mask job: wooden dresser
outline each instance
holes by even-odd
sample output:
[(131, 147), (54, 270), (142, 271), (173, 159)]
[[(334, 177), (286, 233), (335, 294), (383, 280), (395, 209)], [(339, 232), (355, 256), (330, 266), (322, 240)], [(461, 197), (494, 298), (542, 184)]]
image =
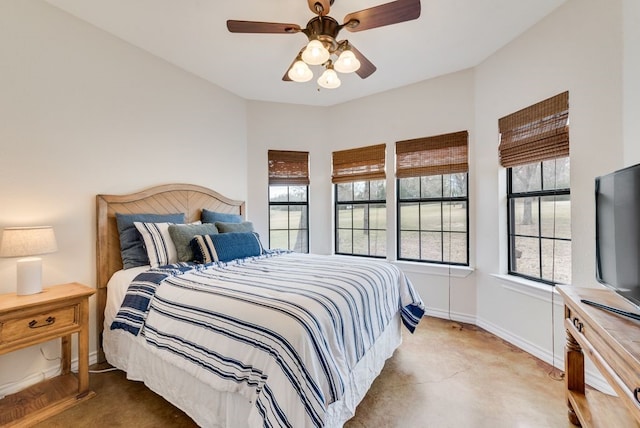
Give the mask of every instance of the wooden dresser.
[[(565, 378), (569, 420), (574, 424), (586, 427), (640, 427), (640, 322), (582, 303), (582, 298), (627, 311), (638, 312), (631, 304), (613, 291), (605, 288), (582, 288), (570, 286), (557, 286), (558, 290), (564, 298), (565, 308), (565, 326), (567, 334), (567, 340), (565, 356)], [(584, 353), (588, 357), (615, 391), (618, 397), (613, 397), (585, 389), (584, 372)]]
[[(0, 400), (0, 426), (30, 426), (83, 401), (95, 395), (89, 388), (88, 356), (89, 338), (89, 297), (95, 293), (95, 289), (76, 283), (47, 287), (41, 293), (23, 296), (12, 294), (0, 295), (0, 355), (55, 339), (61, 338), (61, 363), (60, 374)], [(71, 374), (71, 337), (74, 333), (78, 334), (78, 375)], [(11, 368), (2, 366), (3, 371)]]

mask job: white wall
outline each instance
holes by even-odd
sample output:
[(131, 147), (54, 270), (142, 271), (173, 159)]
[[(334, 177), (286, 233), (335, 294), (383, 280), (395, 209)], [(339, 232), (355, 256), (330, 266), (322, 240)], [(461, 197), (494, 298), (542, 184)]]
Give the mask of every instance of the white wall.
[[(333, 107), (331, 112), (334, 123), (339, 124), (334, 141), (326, 146), (331, 151), (383, 143), (387, 143), (387, 255), (390, 260), (395, 260), (396, 234), (395, 199), (395, 141), (424, 137), (465, 130), (469, 131), (469, 143), (470, 159), (474, 156), (474, 144), (476, 136), (474, 114), (474, 70), (465, 70)], [(398, 266), (405, 272), (425, 301), (428, 314), (470, 322), (475, 322), (476, 292), (474, 275), (458, 268), (452, 276), (447, 269), (441, 266), (425, 266), (419, 263), (397, 262)], [(477, 200), (475, 196), (473, 164), (471, 165), (469, 192), (470, 201), (469, 214), (470, 242), (473, 242), (476, 228), (475, 215)], [(470, 265), (475, 266), (475, 249), (470, 247)], [(330, 174), (330, 163), (325, 166)]]
[[(310, 151), (310, 252), (330, 255), (333, 251), (333, 215), (331, 173), (331, 155), (332, 151), (383, 143), (387, 143), (388, 259), (395, 260), (395, 199), (394, 154), (396, 141), (464, 130), (469, 130), (472, 156), (473, 152), (474, 131), (473, 70), (467, 70), (329, 108), (306, 107), (258, 102), (249, 102), (248, 114), (249, 174), (249, 195), (252, 218), (259, 233), (266, 238), (268, 234), (267, 153), (268, 149), (305, 150)], [(473, 275), (463, 272), (466, 278), (449, 277), (447, 268), (428, 268), (415, 263), (399, 263), (425, 299), (429, 312), (473, 322), (476, 303)], [(470, 206), (470, 226), (473, 237), (475, 201)], [(474, 249), (471, 248), (471, 262), (473, 266)], [(472, 182), (470, 192), (474, 191)]]
[[(44, 285), (76, 281), (95, 287), (95, 195), (101, 193), (129, 193), (154, 185), (173, 182), (186, 182), (212, 187), (234, 199), (246, 199), (246, 108), (245, 101), (60, 11), (42, 2), (33, 0), (0, 0), (0, 227), (49, 224), (54, 226), (59, 248), (58, 252), (43, 257)], [(23, 382), (37, 381), (48, 368), (56, 366), (56, 362), (46, 362), (36, 347), (0, 357), (0, 396)], [(0, 293), (15, 291), (16, 272), (14, 259), (0, 259)], [(94, 301), (92, 297), (91, 351), (96, 351)], [(48, 358), (60, 356), (58, 346), (53, 342), (43, 347)]]
[(626, 166), (640, 163), (640, 77), (640, 31), (640, 0), (623, 0), (624, 60), (623, 76), (624, 86), (624, 108), (623, 112), (624, 128), (624, 157)]
[[(478, 324), (508, 338), (538, 356), (550, 361), (552, 338), (550, 293), (525, 287), (523, 291), (513, 291), (517, 284), (502, 281), (492, 275), (506, 272), (506, 233), (504, 189), (505, 172), (499, 165), (496, 150), (499, 118), (566, 90), (569, 94), (572, 220), (572, 281), (574, 286), (597, 286), (595, 279), (595, 245), (593, 189), (595, 176), (619, 168), (623, 162), (622, 123), (622, 1), (570, 0), (530, 30), (476, 67), (476, 180), (478, 205), (476, 222), (479, 226), (476, 244), (477, 260)], [(558, 304), (555, 310), (555, 352), (558, 357), (563, 354), (564, 336), (561, 308)]]
[[(547, 287), (525, 285), (500, 277), (506, 270), (505, 172), (498, 164), (498, 118), (566, 90), (570, 91), (570, 112), (572, 179), (572, 273), (574, 285), (595, 286), (593, 184), (594, 176), (622, 167), (624, 156), (622, 130), (623, 82), (622, 1), (571, 0), (475, 68), (329, 108), (329, 112), (265, 103), (249, 103), (249, 146), (252, 153), (248, 183), (256, 183), (256, 191), (250, 190), (252, 213), (262, 234), (267, 234), (266, 153), (269, 148), (310, 150), (311, 160), (311, 252), (327, 253), (332, 251), (332, 206), (330, 184), (330, 153), (335, 150), (387, 142), (389, 171), (393, 171), (393, 143), (399, 140), (468, 129), (470, 133), (470, 194), (471, 264), (476, 271), (465, 279), (431, 267), (399, 263), (417, 287), (431, 314), (476, 323), (556, 366), (561, 364), (564, 342), (562, 300)], [(304, 125), (315, 118), (333, 125), (318, 137), (316, 128), (306, 129)], [(389, 248), (395, 246), (394, 213), (391, 205), (388, 218)], [(388, 201), (394, 201), (394, 181), (391, 174), (388, 178)], [(638, 49), (633, 42), (628, 50)]]
[(325, 164), (331, 161), (329, 153), (322, 149), (331, 137), (331, 132), (327, 133), (327, 125), (330, 121), (329, 111), (323, 107), (304, 106), (253, 101), (249, 101), (247, 109), (248, 128), (247, 133), (249, 150), (248, 155), (248, 206), (255, 229), (260, 235), (264, 246), (268, 245), (269, 229), (268, 196), (268, 150), (293, 150), (310, 152), (309, 220), (310, 224), (310, 252), (318, 254), (330, 254), (330, 248), (323, 244), (326, 235), (331, 235), (330, 211), (325, 210), (327, 200), (331, 197), (330, 172), (327, 176)]

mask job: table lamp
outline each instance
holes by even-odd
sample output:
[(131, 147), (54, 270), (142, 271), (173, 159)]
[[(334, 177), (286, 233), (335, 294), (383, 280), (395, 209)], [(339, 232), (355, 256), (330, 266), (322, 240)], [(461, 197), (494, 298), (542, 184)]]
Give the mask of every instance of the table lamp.
[(57, 251), (57, 246), (53, 228), (50, 226), (38, 226), (36, 227), (12, 227), (4, 228), (2, 238), (0, 245), (0, 257), (25, 257), (17, 261), (17, 295), (23, 295), (35, 294), (42, 291), (42, 258), (32, 256), (50, 253)]

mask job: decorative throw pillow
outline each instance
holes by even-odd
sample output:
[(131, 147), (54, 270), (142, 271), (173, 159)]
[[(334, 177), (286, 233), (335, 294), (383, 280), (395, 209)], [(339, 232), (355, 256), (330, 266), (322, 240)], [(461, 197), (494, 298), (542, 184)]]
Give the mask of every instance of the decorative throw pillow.
[(194, 261), (201, 263), (207, 263), (220, 261), (224, 262), (236, 259), (262, 255), (263, 249), (258, 234), (254, 232), (246, 233), (240, 233), (233, 232), (229, 233), (208, 235), (199, 235), (193, 238), (191, 244), (194, 255)]
[(177, 251), (168, 230), (173, 223), (151, 223), (133, 222), (143, 239), (151, 267), (153, 268), (179, 262), (178, 261)]
[(217, 234), (218, 232), (216, 225), (208, 223), (202, 224), (182, 224), (170, 225), (168, 230), (177, 252), (177, 257), (179, 262), (186, 262), (194, 260), (194, 255), (190, 243), (193, 238), (198, 235), (206, 235)]
[(247, 232), (253, 232), (254, 228), (252, 222), (246, 221), (239, 223), (234, 223), (222, 222), (218, 221), (214, 223), (219, 233), (223, 233), (240, 232), (238, 233)]
[(225, 213), (221, 213), (204, 209), (203, 208), (201, 215), (202, 222), (205, 223), (225, 222), (230, 223), (240, 223), (244, 220), (241, 215)]
[(149, 261), (142, 238), (136, 227), (134, 226), (134, 222), (159, 222), (184, 223), (185, 217), (184, 213), (164, 214), (126, 214), (116, 213), (116, 219), (120, 240), (121, 256), (123, 264), (123, 268), (127, 269), (139, 266), (149, 265)]

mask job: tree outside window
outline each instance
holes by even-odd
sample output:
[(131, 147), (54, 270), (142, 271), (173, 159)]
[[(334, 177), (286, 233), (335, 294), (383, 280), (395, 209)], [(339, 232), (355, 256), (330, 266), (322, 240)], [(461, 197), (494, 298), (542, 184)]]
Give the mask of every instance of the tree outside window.
[(533, 163), (509, 168), (508, 173), (509, 255), (509, 273), (553, 284), (571, 282), (571, 210), (570, 187), (570, 168), (569, 157)]
[(563, 92), (499, 119), (500, 141), (498, 151), (501, 165), (507, 169), (508, 255), (508, 273), (550, 284), (571, 283), (571, 200), (570, 195), (569, 92)]

